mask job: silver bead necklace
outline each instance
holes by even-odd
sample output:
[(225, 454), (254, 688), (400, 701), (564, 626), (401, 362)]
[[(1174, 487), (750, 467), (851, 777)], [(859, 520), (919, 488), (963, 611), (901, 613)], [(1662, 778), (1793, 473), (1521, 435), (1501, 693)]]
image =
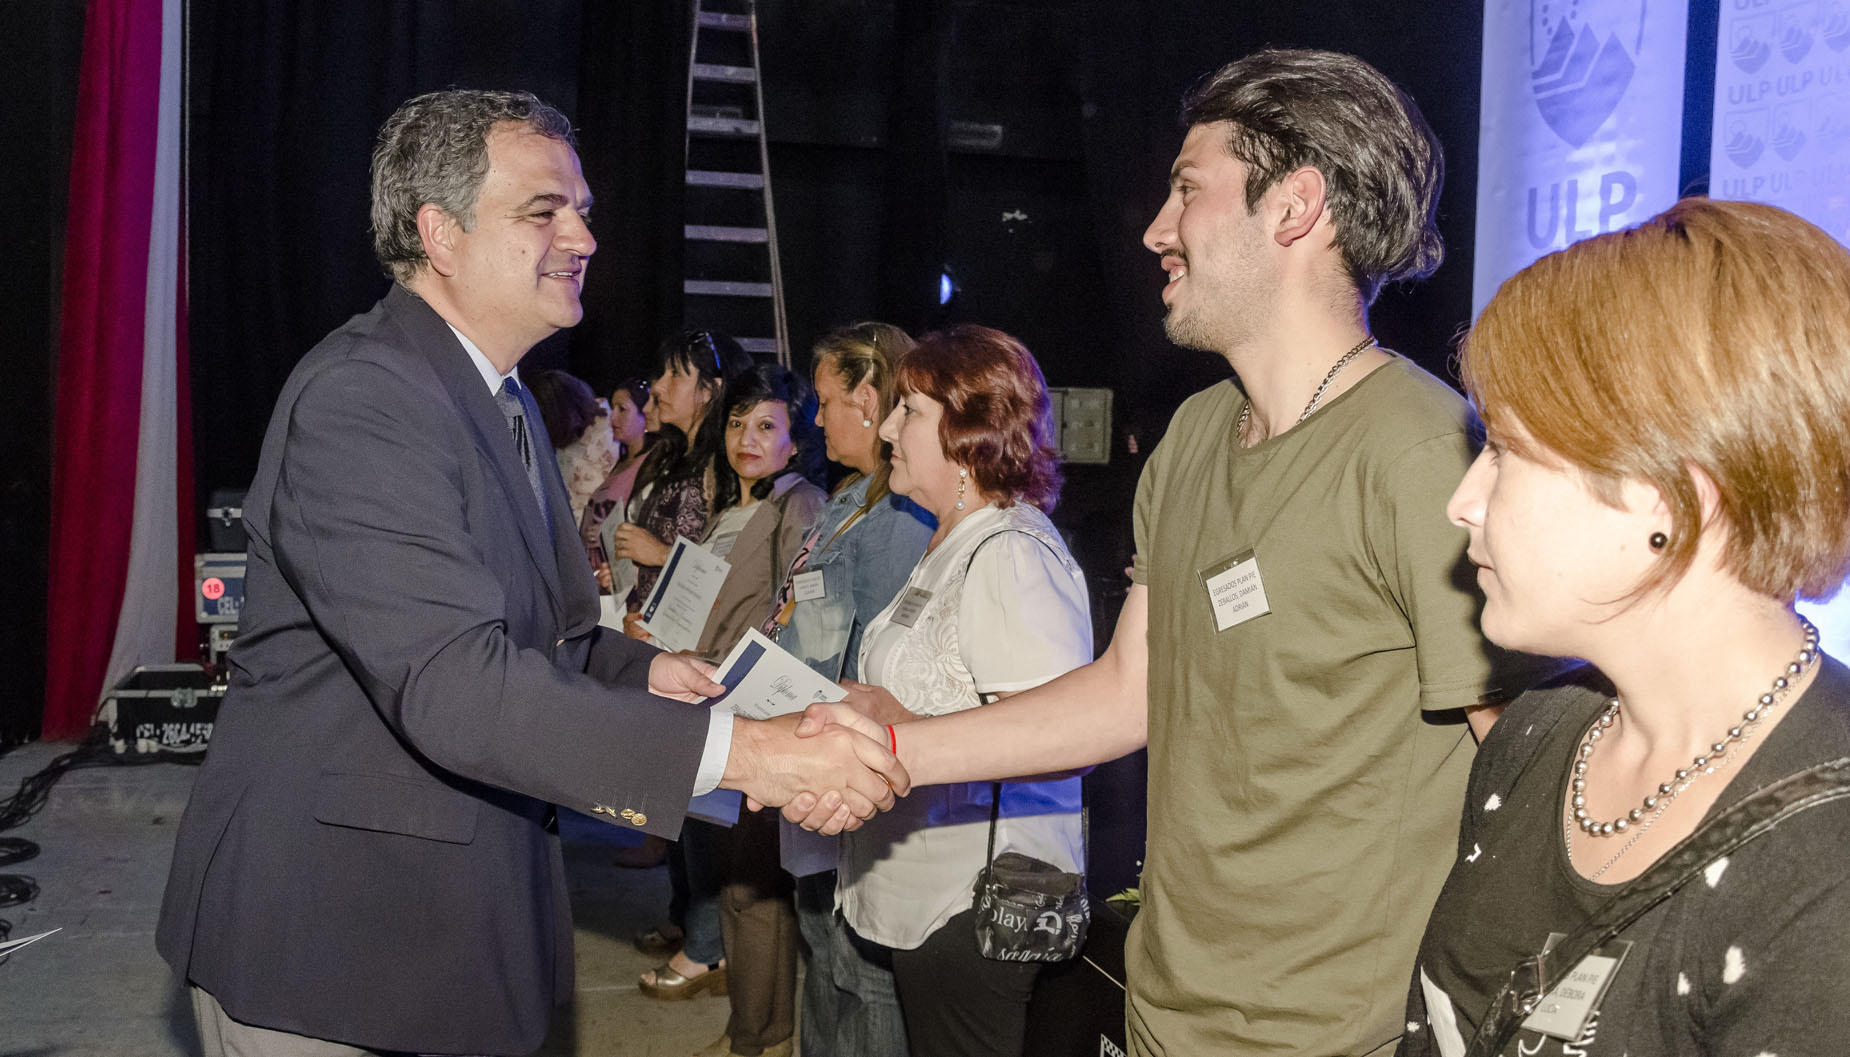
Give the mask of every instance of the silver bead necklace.
[[(1337, 360), (1314, 392), (1310, 400), (1296, 421), (1301, 422), (1308, 418), (1318, 406), (1325, 393), (1338, 375), (1363, 351), (1377, 343), (1373, 336), (1368, 336)], [(1242, 409), (1236, 425), (1236, 437), (1243, 443), (1251, 412), (1250, 397)]]
[(1736, 725), (1686, 767), (1677, 769), (1672, 780), (1659, 784), (1654, 792), (1644, 797), (1640, 806), (1608, 821), (1595, 820), (1586, 809), (1586, 775), (1594, 747), (1617, 718), (1621, 701), (1614, 696), (1582, 737), (1573, 767), (1567, 834), (1570, 856), (1575, 829), (1590, 837), (1607, 837), (1631, 832), (1630, 838), (1606, 863), (1588, 877), (1594, 881), (1614, 865), (1661, 816), (1678, 795), (1703, 774), (1712, 774), (1735, 746), (1749, 740), (1760, 721), (1776, 706), (1819, 657), (1817, 628), (1800, 615), (1804, 642), (1798, 653)]

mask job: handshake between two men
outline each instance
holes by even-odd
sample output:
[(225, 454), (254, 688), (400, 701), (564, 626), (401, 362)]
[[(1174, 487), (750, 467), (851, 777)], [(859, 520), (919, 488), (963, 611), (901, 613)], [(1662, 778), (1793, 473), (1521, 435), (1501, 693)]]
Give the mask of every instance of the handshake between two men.
[[(911, 778), (892, 751), (882, 726), (844, 704), (812, 707), (813, 714), (792, 714), (764, 720), (734, 719), (730, 749), (719, 787), (743, 793), (752, 809), (781, 808), (790, 820), (828, 836), (856, 828), (879, 812), (889, 810), (910, 790)], [(685, 655), (663, 653), (650, 663), (649, 691), (657, 695), (691, 702), (725, 693), (725, 687), (712, 678), (715, 668)], [(855, 684), (844, 694), (851, 701), (868, 699), (867, 688)]]

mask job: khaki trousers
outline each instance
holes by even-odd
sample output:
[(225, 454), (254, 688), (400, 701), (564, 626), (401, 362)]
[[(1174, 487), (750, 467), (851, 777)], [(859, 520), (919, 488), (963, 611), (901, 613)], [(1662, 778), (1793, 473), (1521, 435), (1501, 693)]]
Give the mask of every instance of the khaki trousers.
[(741, 811), (738, 824), (724, 832), (719, 853), (722, 882), (719, 896), (721, 929), (726, 956), (731, 1014), (728, 1025), (732, 1052), (740, 1057), (753, 1057), (791, 1038), (795, 1027), (795, 1002), (798, 935), (791, 878), (782, 869), (779, 861), (777, 812), (769, 810), (755, 812)]

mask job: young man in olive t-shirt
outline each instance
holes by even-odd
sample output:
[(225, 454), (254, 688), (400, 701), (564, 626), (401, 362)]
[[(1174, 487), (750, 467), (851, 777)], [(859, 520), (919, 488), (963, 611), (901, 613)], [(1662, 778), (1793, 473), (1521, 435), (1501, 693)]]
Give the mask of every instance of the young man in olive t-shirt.
[[(1433, 219), (1443, 170), (1439, 146), (1414, 105), (1376, 70), (1345, 54), (1271, 50), (1226, 66), (1184, 100), (1185, 139), (1171, 172), (1170, 195), (1144, 236), (1166, 272), (1167, 333), (1176, 343), (1224, 354), (1239, 377), (1196, 395), (1180, 409), (1141, 477), (1135, 513), (1138, 557), (1113, 641), (1099, 661), (998, 705), (898, 727), (892, 738), (916, 782), (927, 784), (1045, 772), (1113, 758), (1149, 743), (1149, 828), (1140, 914), (1129, 938), (1127, 1029), (1133, 1054), (1370, 1054), (1391, 1051), (1420, 931), (1451, 861), (1473, 738), (1524, 680), (1478, 633), (1463, 532), (1447, 523), (1443, 505), (1476, 453), (1477, 421), (1455, 391), (1373, 341), (1365, 310), (1384, 283), (1429, 275), (1442, 255)], [(889, 694), (869, 687), (851, 694), (851, 705), (882, 724), (909, 718)]]

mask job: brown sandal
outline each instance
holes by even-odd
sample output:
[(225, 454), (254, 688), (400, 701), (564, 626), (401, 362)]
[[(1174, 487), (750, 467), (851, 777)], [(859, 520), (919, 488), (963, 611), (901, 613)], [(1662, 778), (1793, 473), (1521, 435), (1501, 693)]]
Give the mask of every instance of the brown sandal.
[(728, 984), (726, 968), (723, 964), (710, 964), (705, 972), (692, 977), (682, 975), (666, 963), (644, 975), (638, 981), (639, 988), (646, 996), (667, 1001), (675, 1001), (695, 998), (704, 993), (720, 996), (728, 995)]

